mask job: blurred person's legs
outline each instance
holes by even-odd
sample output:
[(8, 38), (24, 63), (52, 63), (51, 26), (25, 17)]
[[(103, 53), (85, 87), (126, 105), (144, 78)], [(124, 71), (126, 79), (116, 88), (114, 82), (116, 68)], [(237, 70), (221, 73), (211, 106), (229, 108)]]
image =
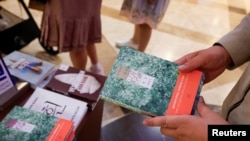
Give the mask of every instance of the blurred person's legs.
[(96, 51), (96, 47), (94, 43), (90, 43), (92, 44), (88, 44), (86, 48), (88, 56), (90, 59), (91, 64), (90, 71), (94, 73), (104, 75), (104, 71), (102, 66), (101, 65), (98, 61), (97, 53)]
[(134, 39), (133, 38), (125, 41), (119, 41), (115, 43), (115, 46), (120, 49), (120, 48), (125, 46), (128, 47), (136, 49), (138, 49), (138, 44), (134, 42)]
[(147, 24), (138, 24), (140, 25), (136, 25), (136, 29), (138, 29), (135, 31), (139, 33), (136, 33), (138, 37), (137, 38), (136, 44), (137, 42), (138, 44), (138, 50), (142, 52), (144, 52), (148, 44), (151, 37), (152, 30), (150, 26)]
[(97, 74), (104, 75), (104, 71), (101, 65), (100, 63), (99, 65), (96, 49), (95, 44), (89, 44), (86, 46), (86, 50), (84, 47), (84, 49), (71, 51), (69, 53), (71, 61), (74, 67), (84, 70), (86, 70), (87, 60), (89, 56), (89, 58), (91, 63), (91, 67), (90, 67), (89, 71)]
[(124, 46), (130, 47), (138, 50), (144, 52), (148, 44), (151, 37), (152, 32), (152, 28), (147, 24), (138, 24), (134, 26), (134, 30), (133, 37), (127, 41), (125, 41), (117, 42), (116, 45), (117, 48), (120, 48)]
[(85, 48), (80, 49), (82, 50), (75, 50), (69, 51), (69, 55), (72, 63), (74, 67), (85, 70), (85, 69), (87, 62), (87, 54)]

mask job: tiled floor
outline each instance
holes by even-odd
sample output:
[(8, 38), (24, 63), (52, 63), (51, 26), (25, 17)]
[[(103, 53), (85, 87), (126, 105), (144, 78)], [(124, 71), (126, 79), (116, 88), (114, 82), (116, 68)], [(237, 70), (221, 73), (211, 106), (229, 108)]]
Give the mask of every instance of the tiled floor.
[[(168, 60), (173, 61), (186, 54), (193, 51), (210, 47), (216, 40), (229, 31), (239, 23), (240, 19), (250, 11), (250, 1), (246, 0), (237, 1), (233, 0), (172, 0), (169, 6), (165, 16), (162, 22), (157, 29), (153, 31), (153, 34), (149, 44), (145, 52)], [(105, 70), (107, 75), (119, 49), (114, 47), (115, 42), (119, 40), (125, 40), (131, 38), (133, 31), (133, 24), (130, 23), (125, 19), (119, 15), (119, 11), (122, 1), (123, 0), (103, 0), (102, 11), (102, 19), (103, 43), (98, 46), (98, 52), (101, 62), (105, 68)], [(203, 95), (207, 104), (220, 105), (224, 98), (238, 79), (242, 72), (243, 69), (239, 68), (232, 71), (225, 71), (225, 73), (213, 81), (204, 86), (201, 95)], [(28, 53), (41, 56), (44, 58), (57, 64), (62, 63), (71, 64), (67, 53), (63, 53), (56, 56), (52, 56), (45, 53), (36, 40), (35, 40), (22, 50)], [(110, 119), (116, 118), (124, 114), (119, 107), (109, 103), (105, 103), (103, 120), (103, 124), (107, 123)], [(12, 0), (0, 1), (0, 5), (24, 18), (27, 18), (25, 12), (20, 10), (23, 8), (18, 5), (17, 1)], [(39, 26), (41, 17), (42, 12), (31, 9), (32, 14)], [(28, 5), (29, 0), (25, 0)]]

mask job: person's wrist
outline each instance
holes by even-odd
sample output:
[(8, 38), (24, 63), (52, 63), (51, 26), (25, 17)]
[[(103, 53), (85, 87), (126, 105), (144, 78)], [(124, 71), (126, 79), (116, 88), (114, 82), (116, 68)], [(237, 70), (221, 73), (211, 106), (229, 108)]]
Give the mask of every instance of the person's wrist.
[(220, 43), (216, 43), (212, 46), (214, 47), (218, 47), (221, 51), (223, 55), (223, 59), (227, 67), (232, 67), (234, 64), (232, 59), (230, 55), (223, 45), (220, 44)]

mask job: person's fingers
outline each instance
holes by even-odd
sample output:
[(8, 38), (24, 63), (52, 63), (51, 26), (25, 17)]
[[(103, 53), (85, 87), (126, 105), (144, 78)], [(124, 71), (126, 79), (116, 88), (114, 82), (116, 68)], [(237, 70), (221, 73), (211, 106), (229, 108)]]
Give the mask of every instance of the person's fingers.
[(188, 54), (180, 58), (173, 62), (177, 63), (175, 64), (183, 65), (190, 60), (195, 56), (196, 56), (196, 53), (190, 53), (192, 54)]
[(184, 57), (179, 59), (174, 62), (178, 64), (179, 64), (178, 69), (181, 71), (187, 72), (198, 69), (204, 64), (203, 59), (199, 58), (202, 57), (197, 53), (191, 53), (193, 54), (189, 54)]
[(208, 106), (206, 105), (203, 97), (201, 96), (200, 95), (199, 101), (197, 105), (197, 110), (198, 114), (202, 117), (205, 117), (203, 116), (211, 112), (212, 111), (208, 108), (210, 107), (206, 107)]
[(191, 59), (187, 62), (186, 62), (184, 67), (182, 69), (180, 65), (179, 69), (182, 70), (191, 71), (199, 69), (202, 67), (203, 67), (204, 63), (202, 58), (201, 60), (201, 56), (197, 55)]
[(183, 58), (179, 58), (179, 59), (174, 61), (174, 63), (179, 64), (177, 65), (181, 65), (185, 64), (186, 60), (187, 61), (186, 57), (181, 57)]
[(174, 116), (176, 115), (171, 116), (173, 115), (169, 116), (167, 116), (165, 117), (165, 121), (163, 121), (162, 120), (162, 125), (163, 123), (164, 122), (165, 126), (166, 125), (165, 127), (169, 128), (176, 129), (185, 122), (186, 122), (186, 119), (187, 115), (180, 115), (182, 116), (178, 115)]
[(143, 124), (147, 126), (166, 126), (165, 123), (165, 117), (164, 116), (160, 116), (158, 117), (154, 117), (146, 119), (143, 121)]
[(176, 129), (171, 128), (167, 128), (161, 127), (160, 130), (162, 134), (172, 137), (176, 137)]
[(179, 127), (179, 125), (181, 125), (185, 120), (186, 115), (185, 117), (185, 115), (181, 116), (174, 116), (170, 115), (172, 116), (164, 116), (156, 117), (147, 119), (146, 118), (143, 122), (144, 125), (149, 126), (159, 126), (165, 128), (170, 128), (174, 129)]
[(155, 126), (157, 124), (159, 127), (160, 125), (160, 132), (165, 135), (172, 137), (176, 137), (176, 129), (178, 128), (173, 128), (171, 122), (167, 122), (165, 118), (165, 120), (161, 118), (160, 117), (158, 122), (155, 122)]

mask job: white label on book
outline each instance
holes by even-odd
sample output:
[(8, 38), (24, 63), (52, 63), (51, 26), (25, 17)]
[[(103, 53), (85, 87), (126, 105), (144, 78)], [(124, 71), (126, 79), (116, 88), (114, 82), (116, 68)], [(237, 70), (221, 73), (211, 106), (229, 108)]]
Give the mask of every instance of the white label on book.
[(29, 133), (33, 132), (32, 131), (36, 126), (27, 122), (22, 121), (17, 119), (13, 119), (12, 118), (8, 119), (5, 123), (5, 127), (6, 126), (13, 129)]
[(92, 94), (96, 91), (101, 87), (101, 84), (97, 81), (95, 77), (88, 75), (85, 74), (85, 71), (81, 71), (78, 73), (69, 73), (56, 75), (54, 78), (63, 83), (71, 85), (68, 91), (71, 92), (79, 91), (79, 93), (83, 94), (85, 93)]
[(131, 70), (125, 67), (118, 67), (117, 71), (116, 72), (116, 77), (121, 78), (127, 81), (141, 86), (146, 88), (151, 89), (154, 82), (155, 78), (146, 74), (144, 74), (140, 72), (133, 70)]
[(86, 77), (84, 77), (85, 75), (86, 74), (82, 71), (80, 71), (75, 78), (75, 79), (72, 84), (72, 86), (76, 88), (80, 88), (82, 86), (80, 86), (82, 82), (84, 85), (85, 80), (86, 82)]
[(59, 70), (67, 71), (69, 68), (69, 66), (64, 64), (62, 64), (59, 66)]
[[(22, 58), (18, 60), (10, 60), (13, 62), (10, 66), (10, 68), (15, 69), (13, 68), (17, 68), (21, 69), (25, 67), (28, 63), (27, 60), (25, 64), (25, 59)], [(22, 64), (23, 64), (23, 65), (22, 66)]]
[(72, 93), (72, 88), (79, 91), (81, 94), (86, 93), (92, 94), (97, 90), (98, 90), (101, 85), (93, 76), (88, 75), (84, 75), (84, 72), (79, 72), (79, 73), (74, 82), (75, 83), (72, 83), (71, 87), (71, 91)]

